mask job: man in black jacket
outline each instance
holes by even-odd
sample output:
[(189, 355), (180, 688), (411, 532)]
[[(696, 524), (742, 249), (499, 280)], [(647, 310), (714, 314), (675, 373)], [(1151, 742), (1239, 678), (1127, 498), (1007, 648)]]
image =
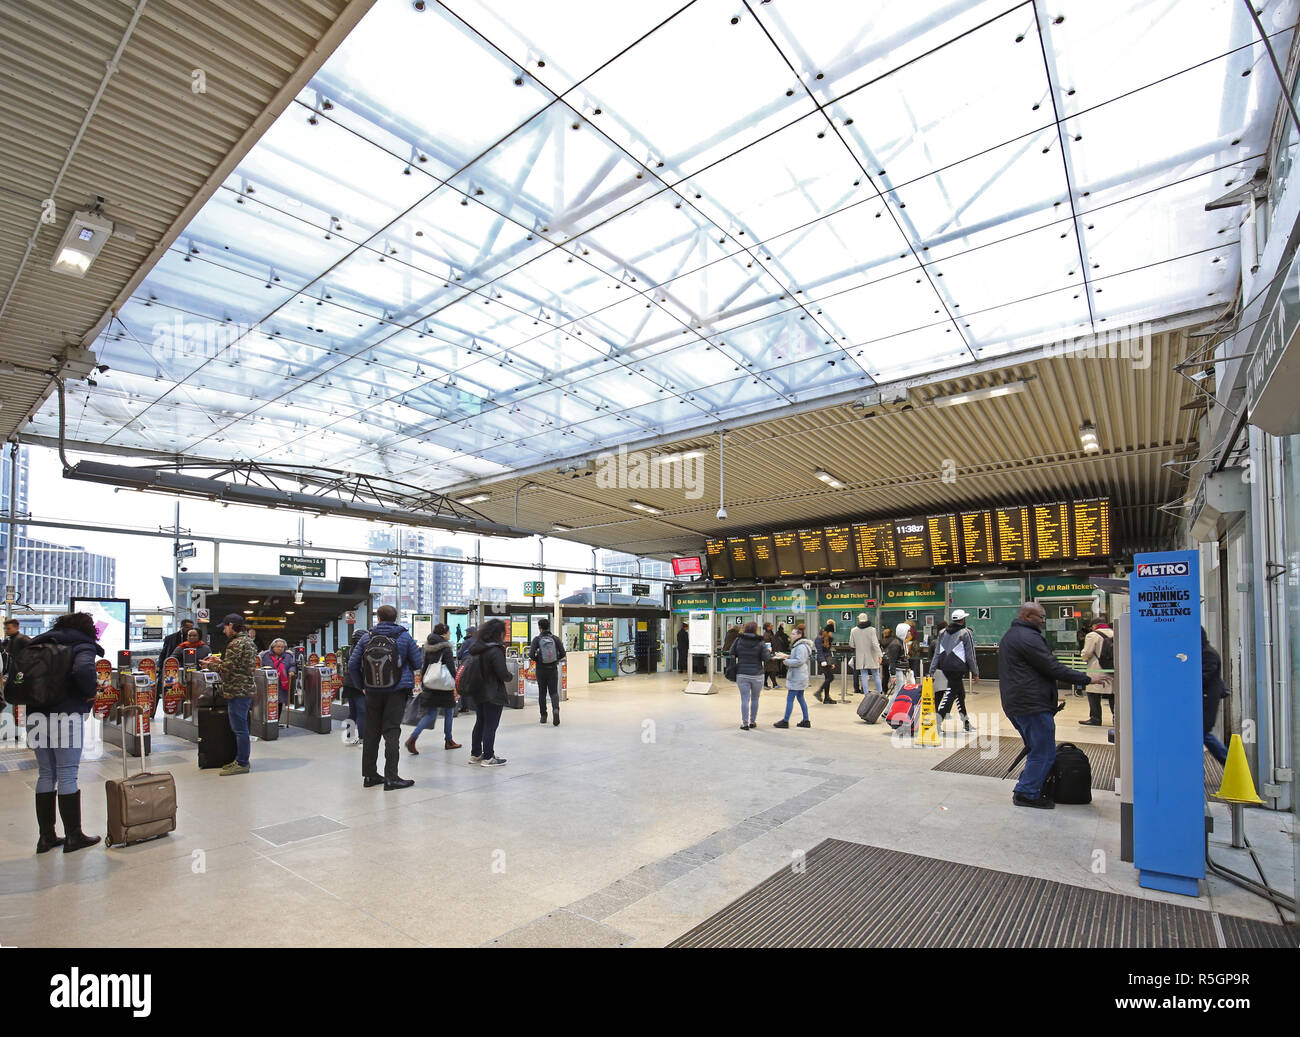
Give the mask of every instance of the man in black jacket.
[(189, 619), (182, 619), (180, 623), (180, 629), (168, 635), (164, 640), (160, 655), (160, 666), (162, 661), (173, 655), (179, 646), (186, 641), (190, 630), (194, 628), (194, 623)]
[[(549, 619), (543, 618), (538, 621), (539, 634), (531, 642), (528, 658), (535, 663), (536, 680), (538, 689), (541, 724), (547, 723), (547, 696), (549, 691), (552, 708), (554, 726), (560, 726), (559, 705), (559, 675), (560, 663), (567, 655), (559, 638), (551, 633)], [(548, 655), (553, 661), (548, 662)]]
[(677, 657), (677, 671), (685, 674), (689, 665), (689, 637), (687, 621), (683, 621), (676, 637)]
[(1063, 681), (1077, 685), (1105, 683), (1108, 678), (1089, 675), (1066, 667), (1053, 655), (1042, 632), (1047, 618), (1043, 607), (1035, 602), (1026, 602), (1021, 607), (1017, 618), (1000, 640), (998, 659), (1000, 693), (1002, 708), (1023, 739), (1029, 754), (1013, 794), (1013, 804), (1051, 810), (1055, 805), (1051, 797), (1042, 794), (1042, 786), (1055, 760), (1055, 714), (1058, 710), (1057, 681)]

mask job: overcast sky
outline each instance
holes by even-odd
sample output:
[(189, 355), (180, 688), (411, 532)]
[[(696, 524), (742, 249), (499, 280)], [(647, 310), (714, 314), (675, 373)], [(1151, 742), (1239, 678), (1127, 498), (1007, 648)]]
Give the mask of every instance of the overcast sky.
[[(78, 522), (94, 528), (77, 530), (30, 526), (29, 536), (61, 544), (75, 545), (116, 558), (117, 596), (131, 598), (133, 610), (168, 607), (170, 603), (161, 578), (172, 574), (172, 539), (105, 533), (104, 526), (155, 531), (173, 526), (176, 502), (180, 499), (181, 527), (197, 535), (261, 540), (289, 546), (264, 548), (223, 544), (220, 554), (221, 571), (278, 575), (279, 553), (297, 553), (299, 514), (137, 492), (63, 478), (56, 450), (23, 446), (29, 457), (29, 508), (33, 518)], [(366, 532), (376, 527), (359, 519), (304, 517), (304, 535), (308, 554), (328, 555), (327, 547), (366, 547)], [(536, 565), (537, 539), (482, 539), (483, 559)], [(549, 537), (545, 538), (545, 562), (585, 570), (593, 565), (590, 547)], [(524, 580), (537, 579), (535, 571), (482, 568), (482, 587), (506, 587), (512, 598), (522, 598)], [(433, 530), (434, 548), (456, 547), (473, 556), (475, 537)], [(327, 561), (327, 577), (367, 575), (364, 559)], [(193, 572), (210, 572), (213, 566), (213, 545), (197, 541), (197, 555), (184, 563)], [(564, 593), (589, 584), (590, 579), (569, 575)], [(466, 566), (464, 585), (467, 593), (473, 592), (473, 566)], [(147, 466), (147, 462), (120, 458), (114, 463)], [(547, 596), (554, 593), (555, 577), (547, 574)], [(80, 455), (69, 454), (74, 464)]]

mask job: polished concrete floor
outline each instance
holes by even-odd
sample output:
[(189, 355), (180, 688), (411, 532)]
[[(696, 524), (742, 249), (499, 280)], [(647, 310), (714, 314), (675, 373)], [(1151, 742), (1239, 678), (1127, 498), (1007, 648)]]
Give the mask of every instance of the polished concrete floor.
[[(161, 739), (153, 762), (176, 775), (180, 808), (177, 831), (167, 838), (121, 849), (34, 855), (33, 769), (0, 772), (0, 945), (13, 946), (419, 946), (423, 945), (662, 946), (828, 836), (1277, 922), (1272, 906), (1214, 878), (1197, 901), (1140, 889), (1132, 866), (1119, 861), (1118, 797), (1096, 793), (1093, 804), (1048, 812), (1012, 808), (1010, 781), (931, 771), (934, 762), (965, 741), (950, 718), (946, 747), (917, 749), (857, 720), (853, 705), (810, 704), (813, 728), (776, 730), (785, 692), (763, 695), (758, 730), (742, 733), (734, 685), (715, 696), (683, 696), (677, 675), (628, 678), (571, 693), (560, 727), (538, 725), (535, 705), (505, 714), (497, 745), (509, 765), (491, 770), (466, 766), (471, 717), (457, 718), (455, 736), (466, 748), (444, 752), (440, 726), (424, 734), (419, 757), (403, 754), (402, 773), (418, 783), (406, 791), (361, 788), (359, 751), (333, 737), (294, 731), (275, 742), (254, 744), (252, 773), (230, 778), (197, 769), (190, 744)], [(1215, 859), (1291, 892), (1291, 814), (1251, 810), (1247, 829), (1256, 856), (1228, 847), (1227, 809), (1216, 805)], [(103, 760), (82, 765), (87, 832), (104, 832), (103, 778), (121, 774), (120, 757), (108, 746)], [(983, 732), (1014, 733), (998, 712), (996, 686), (986, 681), (968, 700)], [(1105, 728), (1078, 727), (1086, 701), (1073, 698), (1058, 722), (1058, 740), (1105, 740)]]

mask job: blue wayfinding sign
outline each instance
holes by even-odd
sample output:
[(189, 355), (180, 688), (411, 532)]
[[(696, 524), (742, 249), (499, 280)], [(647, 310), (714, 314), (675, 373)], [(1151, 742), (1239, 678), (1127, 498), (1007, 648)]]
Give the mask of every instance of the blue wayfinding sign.
[(1133, 848), (1140, 886), (1193, 896), (1198, 895), (1198, 879), (1204, 878), (1204, 780), (1202, 732), (1199, 558), (1193, 550), (1136, 555), (1129, 580), (1131, 617), (1131, 673), (1133, 769)]

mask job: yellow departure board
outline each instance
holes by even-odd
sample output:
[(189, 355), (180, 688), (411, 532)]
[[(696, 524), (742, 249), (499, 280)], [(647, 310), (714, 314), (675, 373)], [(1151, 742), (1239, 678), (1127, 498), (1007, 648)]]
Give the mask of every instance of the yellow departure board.
[(1070, 556), (1072, 549), (1070, 530), (1070, 505), (1064, 502), (1047, 505), (1035, 505), (1030, 508), (1036, 555), (1038, 562), (1050, 562), (1063, 560)]
[(1072, 504), (1074, 556), (1078, 558), (1108, 558), (1111, 554), (1109, 500), (1097, 500), (1077, 501)]
[(715, 580), (730, 579), (732, 572), (725, 539), (711, 539), (706, 541), (706, 551), (710, 577)]
[(897, 547), (899, 567), (904, 570), (929, 570), (932, 566), (926, 521), (922, 518), (896, 520), (893, 524), (895, 542)]
[(825, 545), (830, 575), (838, 575), (856, 571), (856, 567), (851, 527), (846, 525), (829, 526), (825, 528)]
[(752, 580), (755, 575), (748, 537), (728, 537), (727, 546), (732, 568), (733, 578), (740, 580)]
[(898, 562), (892, 522), (879, 522), (852, 525), (854, 539), (855, 553), (859, 571), (868, 572), (893, 570), (898, 568)]
[(937, 567), (955, 566), (960, 564), (959, 544), (960, 540), (958, 518), (955, 513), (927, 517), (926, 521), (932, 566)]
[(772, 535), (758, 535), (750, 537), (755, 577), (759, 579), (774, 579), (778, 578), (779, 573)]
[(802, 529), (798, 531), (804, 575), (811, 576), (828, 574), (829, 568), (826, 558), (824, 531), (820, 528), (814, 529)]
[(1033, 560), (1033, 544), (1028, 510), (1023, 507), (994, 508), (995, 539), (998, 561), (1002, 564), (1019, 564)]
[(992, 514), (988, 510), (987, 511), (962, 512), (960, 516), (961, 544), (963, 563), (968, 566), (992, 565), (996, 564), (994, 549), (995, 540)]
[(787, 531), (773, 533), (774, 545), (779, 573), (780, 577), (803, 576), (802, 557), (797, 531)]

